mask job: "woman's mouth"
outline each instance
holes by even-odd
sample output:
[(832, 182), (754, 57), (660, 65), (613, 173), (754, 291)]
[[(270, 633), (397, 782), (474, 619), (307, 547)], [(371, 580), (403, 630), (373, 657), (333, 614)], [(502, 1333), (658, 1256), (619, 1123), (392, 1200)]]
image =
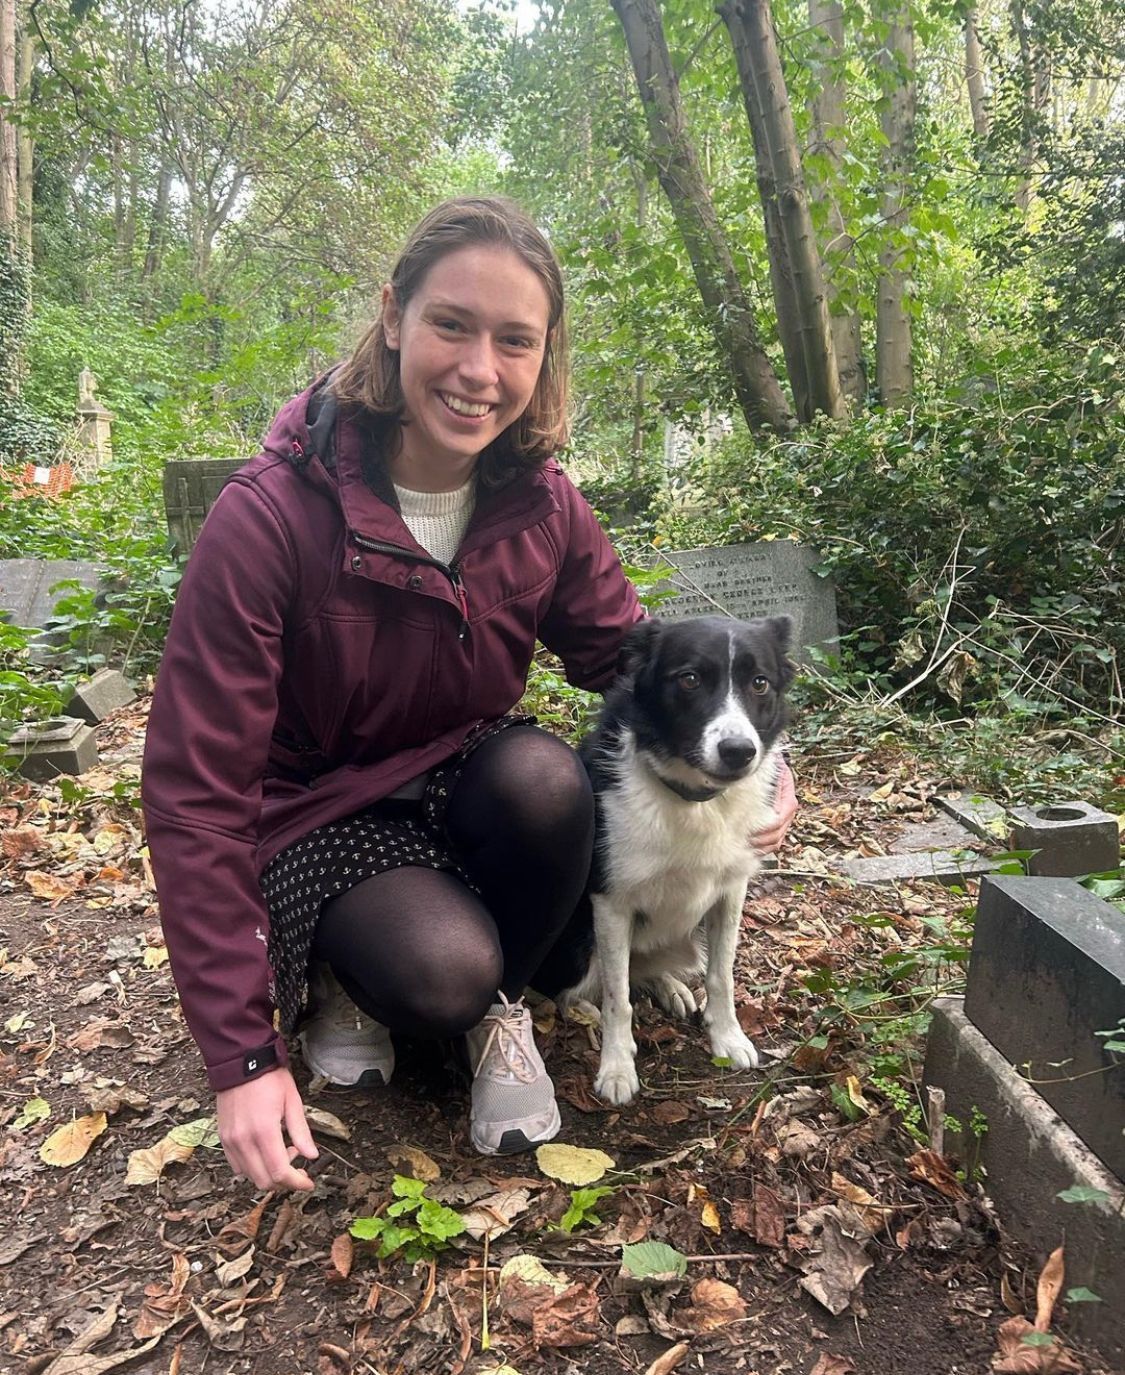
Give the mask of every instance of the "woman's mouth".
[(439, 392), (439, 396), (448, 409), (460, 417), (474, 419), (482, 418), (490, 413), (495, 407), (493, 403), (475, 402), (467, 401), (449, 393)]

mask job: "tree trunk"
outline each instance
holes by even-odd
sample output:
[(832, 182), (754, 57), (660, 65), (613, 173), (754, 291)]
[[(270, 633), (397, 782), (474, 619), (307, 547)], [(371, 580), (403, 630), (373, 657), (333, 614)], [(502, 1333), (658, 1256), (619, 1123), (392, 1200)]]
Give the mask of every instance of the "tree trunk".
[(647, 122), (652, 156), (690, 259), (715, 338), (730, 367), (738, 400), (750, 428), (791, 429), (794, 420), (776, 375), (761, 343), (750, 304), (736, 270), (730, 247), (718, 221), (684, 118), (678, 87), (655, 0), (611, 0), (623, 28)]
[[(9, 116), (0, 111), (0, 232), (8, 237), (9, 251), (14, 251), (18, 232), (18, 171), (17, 126)], [(10, 110), (17, 98), (16, 71), (16, 21), (15, 0), (0, 0), (0, 95), (6, 103), (5, 108)]]
[[(25, 123), (18, 128), (17, 145), (18, 184), (17, 189), (18, 211), (18, 242), (20, 250), (29, 265), (33, 260), (33, 193), (34, 141)], [(19, 99), (23, 108), (29, 108), (32, 77), (35, 59), (35, 40), (25, 28), (20, 36), (17, 81)]]
[(885, 242), (879, 258), (880, 272), (877, 307), (877, 387), (884, 406), (896, 406), (908, 398), (913, 388), (911, 320), (906, 299), (907, 275), (901, 265), (903, 250), (896, 240), (896, 232), (906, 219), (909, 175), (913, 158), (915, 110), (914, 39), (909, 10), (905, 7), (891, 24), (882, 58), (889, 95), (881, 117), (881, 128), (887, 142), (883, 207)]
[(1050, 75), (1033, 46), (1023, 0), (1010, 0), (1010, 16), (1019, 51), (1021, 112), (1020, 157), (1021, 176), (1015, 194), (1016, 205), (1022, 211), (1028, 211), (1033, 194), (1033, 173), (1038, 157), (1040, 145), (1040, 129), (1042, 114), (1050, 98)]
[(779, 318), (785, 308), (797, 312), (790, 328), (800, 340), (810, 414), (798, 416), (807, 421), (816, 410), (838, 419), (848, 414), (840, 384), (826, 290), (805, 187), (794, 121), (778, 49), (769, 0), (725, 0), (718, 8), (731, 36), (744, 102), (757, 149), (760, 139), (773, 174), (783, 243), (792, 291), (777, 303)]
[[(840, 177), (845, 146), (845, 86), (843, 72), (845, 58), (843, 8), (839, 0), (808, 0), (809, 25), (821, 37), (823, 58), (814, 63), (811, 151), (828, 159), (836, 176)], [(839, 307), (833, 267), (851, 257), (854, 244), (837, 201), (827, 182), (813, 180), (809, 188), (813, 201), (824, 205), (826, 223), (832, 235), (822, 254), (840, 385), (855, 410), (864, 404), (867, 389), (860, 316), (857, 310)]]
[(167, 216), (173, 172), (171, 167), (166, 161), (162, 161), (158, 182), (156, 196), (149, 223), (146, 254), (142, 272), (142, 280), (151, 280), (157, 273), (161, 265)]
[(990, 124), (982, 53), (977, 25), (977, 9), (974, 5), (966, 13), (964, 30), (965, 42), (965, 64), (966, 82), (975, 137), (979, 144), (983, 144), (989, 136)]

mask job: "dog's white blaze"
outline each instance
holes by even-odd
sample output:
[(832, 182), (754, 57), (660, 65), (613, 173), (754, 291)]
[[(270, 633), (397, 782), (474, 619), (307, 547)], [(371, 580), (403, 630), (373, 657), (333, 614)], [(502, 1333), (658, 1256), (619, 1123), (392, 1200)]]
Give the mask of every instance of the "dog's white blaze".
[(701, 752), (704, 768), (710, 772), (721, 772), (725, 767), (718, 748), (722, 741), (734, 739), (747, 741), (753, 745), (755, 759), (760, 755), (762, 746), (760, 736), (732, 688), (720, 712), (706, 726), (702, 734)]

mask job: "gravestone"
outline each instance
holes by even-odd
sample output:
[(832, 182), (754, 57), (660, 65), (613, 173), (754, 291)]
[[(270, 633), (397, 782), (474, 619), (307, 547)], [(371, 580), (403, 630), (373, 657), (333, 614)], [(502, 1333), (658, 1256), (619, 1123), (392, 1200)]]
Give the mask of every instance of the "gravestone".
[(663, 617), (727, 614), (743, 619), (785, 613), (794, 617), (794, 657), (807, 661), (810, 645), (826, 651), (835, 650), (839, 635), (834, 586), (830, 579), (818, 576), (813, 570), (821, 560), (816, 550), (786, 539), (670, 552), (660, 551), (660, 557), (675, 570), (667, 582), (679, 594), (661, 603), (657, 614)]
[(55, 584), (68, 580), (78, 581), (83, 587), (97, 591), (101, 573), (97, 565), (88, 561), (16, 559), (0, 561), (0, 616), (13, 624), (28, 628), (46, 628), (58, 601), (70, 595), (72, 590), (50, 591)]
[(94, 767), (99, 762), (94, 729), (80, 718), (58, 717), (47, 721), (20, 727), (9, 737), (6, 762), (20, 774), (34, 781), (49, 782), (60, 774), (78, 775)]
[(190, 553), (204, 519), (227, 479), (248, 462), (246, 458), (170, 459), (165, 466), (163, 477), (163, 493), (167, 522), (174, 550), (178, 556), (185, 557)]

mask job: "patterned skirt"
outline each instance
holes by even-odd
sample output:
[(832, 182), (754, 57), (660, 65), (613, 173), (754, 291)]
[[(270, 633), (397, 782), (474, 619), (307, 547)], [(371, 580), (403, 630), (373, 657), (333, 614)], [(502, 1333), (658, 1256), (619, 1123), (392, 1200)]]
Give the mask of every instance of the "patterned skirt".
[(282, 1033), (291, 1034), (306, 1004), (309, 957), (323, 904), (373, 876), (401, 867), (412, 866), (450, 871), (475, 892), (477, 888), (452, 851), (444, 826), (447, 806), (468, 758), (484, 741), (512, 726), (535, 724), (535, 716), (511, 714), (482, 727), (469, 736), (458, 753), (431, 771), (423, 796), (416, 801), (388, 799), (312, 831), (278, 853), (259, 878), (269, 914), (269, 960), (273, 975), (273, 997), (279, 1012)]

